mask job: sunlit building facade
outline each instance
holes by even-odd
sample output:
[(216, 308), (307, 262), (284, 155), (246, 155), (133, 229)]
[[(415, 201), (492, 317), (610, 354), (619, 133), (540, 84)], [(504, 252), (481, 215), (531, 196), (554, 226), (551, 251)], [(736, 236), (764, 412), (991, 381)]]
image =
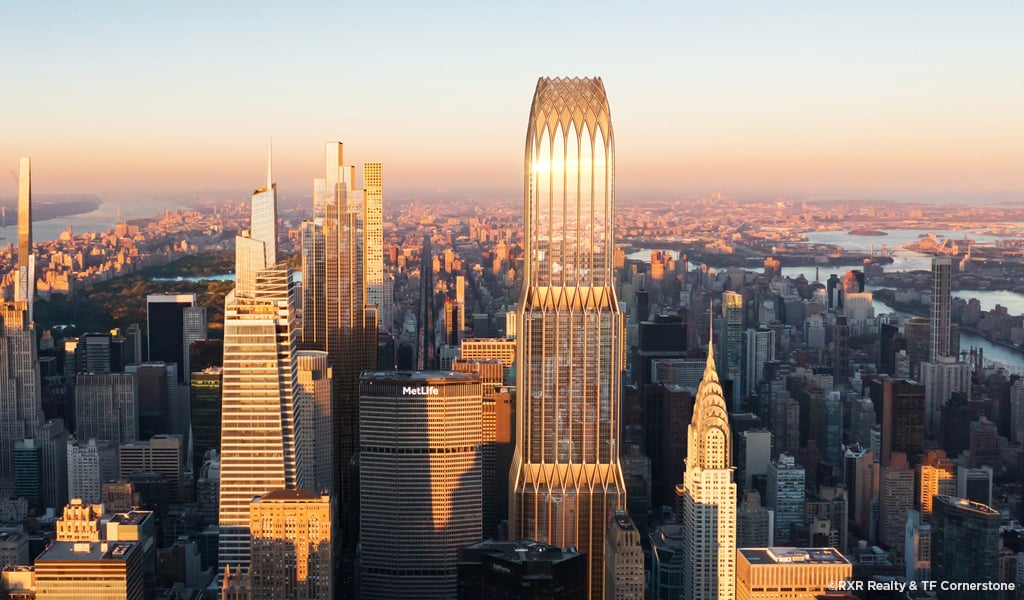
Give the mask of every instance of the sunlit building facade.
[(364, 374), (361, 379), (359, 408), (361, 425), (359, 467), (361, 573), (360, 578), (360, 597), (367, 600), (399, 598), (454, 598), (457, 590), (457, 550), (481, 540), (481, 385), (478, 377), (467, 373), (390, 371)]
[(250, 572), (253, 600), (333, 600), (332, 525), (331, 501), (329, 496), (315, 494), (305, 490), (274, 490), (252, 501), (250, 508), (250, 524), (252, 559)]
[(225, 299), (224, 356), (222, 375), (221, 467), (219, 511), (219, 562), (222, 569), (227, 565), (235, 567), (249, 565), (249, 506), (252, 499), (274, 489), (306, 487), (301, 436), (296, 430), (302, 425), (295, 400), (298, 382), (295, 355), (298, 338), (295, 308), (291, 291), (291, 270), (284, 263), (258, 273), (252, 296), (231, 291)]
[(518, 308), (517, 367), (518, 412), (517, 443), (511, 471), (510, 537), (527, 538), (588, 553), (589, 563), (590, 598), (604, 598), (605, 577), (604, 548), (609, 519), (614, 511), (625, 507), (625, 484), (619, 460), (618, 439), (624, 322), (613, 286), (614, 234), (614, 137), (606, 92), (600, 78), (539, 79), (527, 129), (524, 170), (525, 202), (525, 245), (524, 282)]

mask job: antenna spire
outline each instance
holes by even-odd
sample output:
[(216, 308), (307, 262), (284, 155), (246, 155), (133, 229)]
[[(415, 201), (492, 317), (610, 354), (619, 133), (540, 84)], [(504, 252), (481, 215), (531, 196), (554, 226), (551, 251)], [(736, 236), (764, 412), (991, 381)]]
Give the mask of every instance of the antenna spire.
[(267, 162), (268, 160), (267, 169), (267, 183), (266, 188), (268, 191), (272, 189), (273, 184), (272, 171), (272, 135), (268, 134), (268, 146), (267, 151), (268, 155)]

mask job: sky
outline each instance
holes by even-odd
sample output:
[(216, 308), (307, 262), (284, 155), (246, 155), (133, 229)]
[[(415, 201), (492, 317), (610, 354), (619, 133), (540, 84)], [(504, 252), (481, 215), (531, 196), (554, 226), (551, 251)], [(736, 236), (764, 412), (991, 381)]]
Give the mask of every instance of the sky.
[(1024, 201), (1024, 1), (991, 1), (975, 7), (962, 2), (642, 2), (570, 1), (464, 2), (53, 2), (0, 2), (0, 196), (15, 196), (18, 156), (32, 156), (35, 193), (95, 193), (106, 201), (129, 202), (154, 198), (245, 197), (265, 180), (266, 136), (273, 134), (275, 179), (283, 198), (310, 197), (312, 177), (322, 176), (323, 141), (343, 141), (346, 163), (384, 162), (385, 200), (521, 197), (523, 148), (533, 91), (539, 76), (601, 76), (607, 89), (615, 131), (617, 201), (649, 198), (678, 199), (719, 192), (737, 197), (866, 198), (901, 200)]

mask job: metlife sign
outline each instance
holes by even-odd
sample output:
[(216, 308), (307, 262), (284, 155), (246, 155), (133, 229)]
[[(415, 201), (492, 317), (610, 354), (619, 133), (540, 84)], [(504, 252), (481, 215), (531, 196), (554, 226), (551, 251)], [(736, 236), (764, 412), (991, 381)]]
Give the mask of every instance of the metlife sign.
[(415, 387), (407, 386), (403, 386), (402, 391), (402, 396), (435, 396), (439, 395), (439, 389), (434, 386), (421, 386)]

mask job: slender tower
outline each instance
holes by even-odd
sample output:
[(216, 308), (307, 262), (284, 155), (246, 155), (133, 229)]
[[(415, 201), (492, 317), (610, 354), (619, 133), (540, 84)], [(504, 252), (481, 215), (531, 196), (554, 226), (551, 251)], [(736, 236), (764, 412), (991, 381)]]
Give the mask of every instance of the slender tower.
[(719, 380), (713, 356), (713, 344), (709, 344), (706, 368), (696, 396), (691, 423), (688, 427), (688, 448), (683, 483), (676, 486), (677, 504), (680, 509), (683, 526), (684, 553), (688, 557), (683, 570), (684, 597), (688, 600), (731, 600), (735, 597), (736, 553), (736, 486), (733, 480), (731, 433), (728, 418), (728, 409)]
[(417, 370), (432, 370), (436, 368), (435, 359), (434, 302), (434, 290), (432, 266), (433, 262), (432, 257), (430, 233), (426, 233), (423, 238), (421, 253), (420, 286), (420, 303), (418, 307), (417, 352)]
[(591, 598), (604, 598), (604, 549), (608, 522), (614, 511), (625, 507), (625, 485), (619, 461), (618, 436), (624, 323), (613, 287), (614, 139), (607, 98), (601, 78), (539, 79), (528, 123), (524, 164), (526, 257), (523, 288), (518, 307), (517, 376), (519, 403), (516, 449), (510, 474), (512, 539), (527, 538), (558, 546), (575, 547), (589, 555), (588, 582)]
[(937, 362), (939, 357), (949, 356), (950, 352), (951, 306), (951, 282), (952, 260), (948, 257), (933, 257), (931, 262), (932, 278), (931, 323), (929, 362)]
[(18, 227), (18, 240), (15, 300), (21, 302), (27, 302), (27, 310), (29, 322), (33, 321), (32, 306), (34, 298), (35, 261), (33, 251), (31, 204), (31, 157), (22, 157), (19, 164)]

